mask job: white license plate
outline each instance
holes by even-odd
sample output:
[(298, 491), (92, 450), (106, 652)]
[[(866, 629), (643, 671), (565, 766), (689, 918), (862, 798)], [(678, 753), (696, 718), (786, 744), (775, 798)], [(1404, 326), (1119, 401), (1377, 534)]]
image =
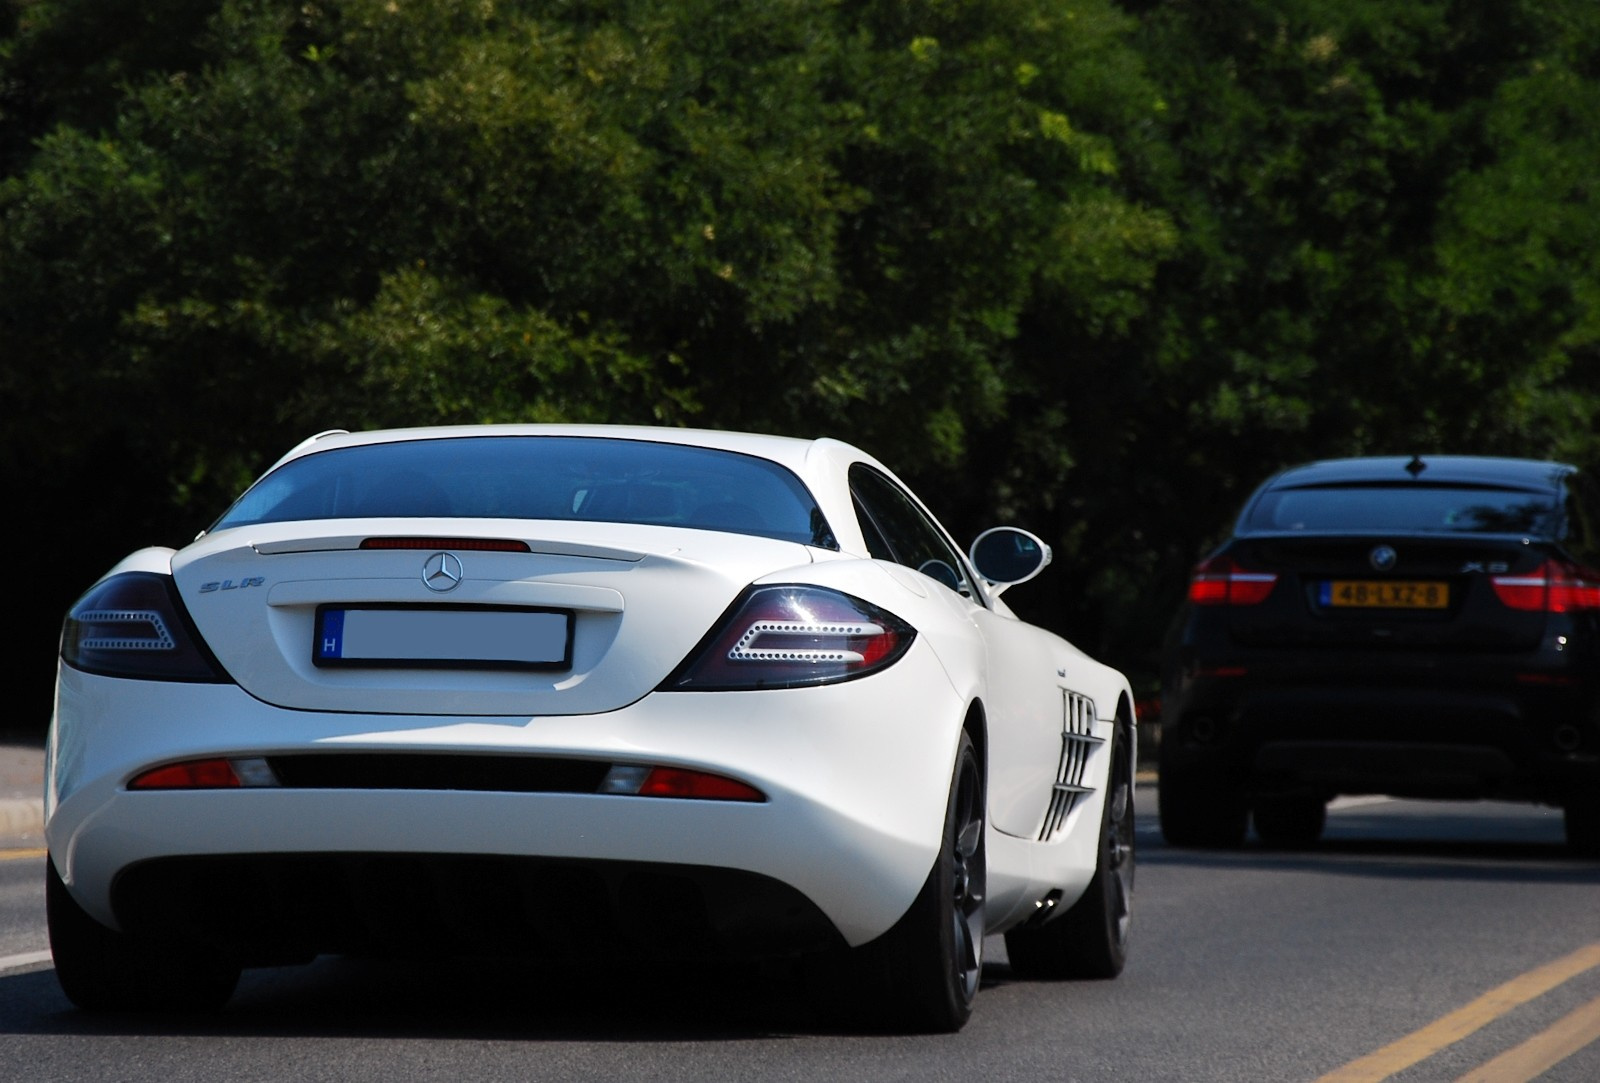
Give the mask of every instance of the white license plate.
[(519, 668), (561, 670), (570, 668), (572, 614), (564, 611), (518, 609), (433, 607), (423, 608), (376, 607), (358, 608), (323, 606), (317, 612), (313, 659), (318, 666), (366, 666), (440, 668)]

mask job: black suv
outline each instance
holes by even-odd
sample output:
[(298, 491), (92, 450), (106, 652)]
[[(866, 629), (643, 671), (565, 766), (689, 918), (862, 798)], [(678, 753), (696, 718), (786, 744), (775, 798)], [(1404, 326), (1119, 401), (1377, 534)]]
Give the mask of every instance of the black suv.
[(1250, 819), (1268, 845), (1303, 846), (1320, 837), (1328, 799), (1340, 794), (1373, 793), (1408, 797), (1516, 799), (1561, 806), (1571, 849), (1600, 856), (1600, 573), (1593, 570), (1600, 529), (1587, 478), (1567, 464), (1515, 459), (1439, 456), (1363, 458), (1320, 462), (1287, 470), (1264, 483), (1246, 502), (1231, 538), (1198, 566), (1164, 652), (1160, 790), (1162, 832), (1172, 845), (1237, 845)]

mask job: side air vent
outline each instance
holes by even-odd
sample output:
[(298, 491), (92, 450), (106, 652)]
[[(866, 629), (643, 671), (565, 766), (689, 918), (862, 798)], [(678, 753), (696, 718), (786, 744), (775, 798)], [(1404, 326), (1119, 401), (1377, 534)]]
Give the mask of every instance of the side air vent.
[(1094, 793), (1093, 788), (1083, 784), (1090, 752), (1105, 741), (1093, 734), (1096, 713), (1093, 701), (1087, 697), (1071, 691), (1064, 691), (1062, 745), (1056, 778), (1050, 802), (1039, 837), (1040, 841), (1051, 841), (1062, 831), (1071, 813), (1085, 796)]

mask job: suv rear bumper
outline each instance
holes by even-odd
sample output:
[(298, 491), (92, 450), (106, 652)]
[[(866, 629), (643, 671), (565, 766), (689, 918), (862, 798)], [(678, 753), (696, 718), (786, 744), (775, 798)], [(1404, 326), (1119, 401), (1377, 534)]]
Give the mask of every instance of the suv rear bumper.
[(1412, 797), (1501, 798), (1561, 804), (1600, 783), (1600, 720), (1592, 682), (1519, 685), (1507, 675), (1490, 689), (1481, 686), (1482, 670), (1437, 674), (1429, 684), (1362, 683), (1358, 674), (1343, 682), (1331, 679), (1293, 683), (1224, 676), (1190, 678), (1179, 696), (1168, 698), (1162, 737), (1162, 766), (1210, 778), (1231, 789), (1257, 794), (1311, 790), (1325, 794), (1374, 793)]

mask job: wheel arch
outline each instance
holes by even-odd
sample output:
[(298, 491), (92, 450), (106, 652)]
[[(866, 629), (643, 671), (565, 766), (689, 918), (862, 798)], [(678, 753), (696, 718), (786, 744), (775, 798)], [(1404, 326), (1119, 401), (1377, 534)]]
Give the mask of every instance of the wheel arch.
[[(1138, 738), (1138, 722), (1137, 715), (1130, 691), (1124, 690), (1119, 695), (1114, 721), (1120, 736), (1127, 740), (1128, 763), (1130, 775), (1137, 776), (1139, 759)], [(1134, 781), (1130, 777), (1130, 784)]]
[(989, 759), (987, 714), (981, 699), (976, 699), (969, 704), (961, 729), (969, 736), (986, 780)]

